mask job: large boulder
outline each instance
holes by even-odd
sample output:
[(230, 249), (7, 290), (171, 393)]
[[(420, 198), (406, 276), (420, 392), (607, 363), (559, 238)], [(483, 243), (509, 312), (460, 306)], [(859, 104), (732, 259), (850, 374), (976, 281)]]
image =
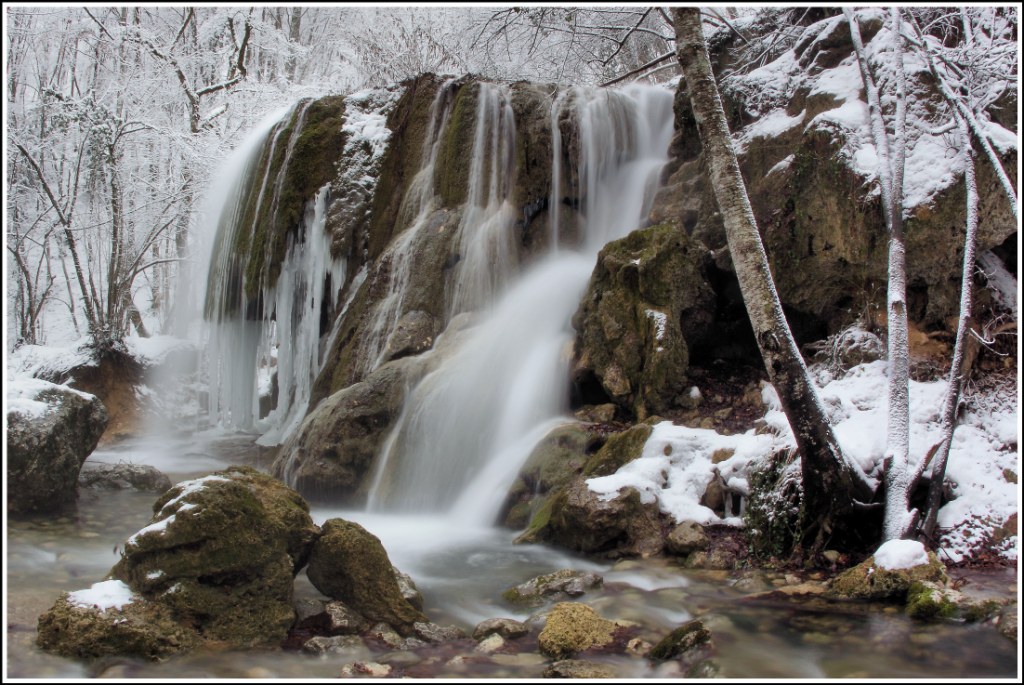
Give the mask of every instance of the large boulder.
[(8, 391), (7, 436), (7, 480), (8, 488), (7, 511), (16, 514), (55, 511), (72, 504), (77, 499), (77, 482), (83, 463), (96, 446), (107, 425), (108, 415), (103, 403), (94, 396), (38, 379), (27, 379), (11, 385)]
[(380, 540), (358, 524), (340, 519), (330, 519), (323, 524), (321, 536), (313, 546), (307, 573), (312, 584), (323, 594), (343, 602), (371, 622), (385, 622), (407, 637), (415, 632), (414, 624), (427, 621), (426, 617), (406, 600), (399, 587), (392, 565)]
[(123, 462), (115, 464), (86, 461), (79, 475), (78, 481), (79, 487), (101, 490), (134, 490), (147, 492), (162, 493), (171, 488), (172, 484), (170, 478), (152, 466), (127, 463)]
[(948, 583), (945, 567), (934, 552), (927, 552), (927, 561), (903, 568), (888, 568), (877, 562), (874, 555), (857, 565), (832, 578), (828, 583), (826, 594), (831, 597), (841, 599), (866, 600), (886, 600), (905, 601), (909, 590), (914, 583), (928, 582), (937, 583), (943, 586)]
[(308, 506), (298, 494), (275, 479), (245, 466), (232, 468), (176, 485), (154, 503), (154, 520), (127, 540), (121, 560), (110, 573), (147, 599), (171, 609), (178, 620), (194, 627), (205, 638), (239, 646), (277, 643), (284, 638), (295, 619), (293, 604), (293, 577), (307, 560), (318, 530), (309, 516)]
[(335, 393), (324, 400), (307, 416), (299, 428), (280, 449), (271, 472), (309, 498), (350, 497), (359, 491), (381, 444), (399, 415), (408, 389), (422, 373), (422, 364), (417, 358), (407, 357), (383, 365), (364, 380)]
[(589, 284), (573, 320), (576, 331), (574, 381), (581, 388), (599, 386), (612, 402), (641, 419), (684, 405), (689, 361), (688, 341), (702, 341), (713, 319), (715, 296), (705, 273), (706, 249), (673, 224), (662, 224), (633, 232), (626, 237), (608, 244), (601, 251)]

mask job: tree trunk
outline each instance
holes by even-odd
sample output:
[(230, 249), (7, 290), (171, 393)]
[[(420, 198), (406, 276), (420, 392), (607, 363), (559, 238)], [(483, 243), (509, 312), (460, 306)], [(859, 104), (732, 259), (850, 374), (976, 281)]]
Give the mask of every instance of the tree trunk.
[(870, 487), (844, 457), (784, 316), (739, 167), (702, 32), (699, 8), (674, 8), (677, 52), (689, 92), (717, 203), (723, 217), (729, 249), (744, 301), (770, 380), (777, 391), (795, 437), (801, 457), (805, 509), (816, 537), (811, 552), (818, 551), (831, 533), (842, 535), (852, 530), (855, 500), (871, 494)]

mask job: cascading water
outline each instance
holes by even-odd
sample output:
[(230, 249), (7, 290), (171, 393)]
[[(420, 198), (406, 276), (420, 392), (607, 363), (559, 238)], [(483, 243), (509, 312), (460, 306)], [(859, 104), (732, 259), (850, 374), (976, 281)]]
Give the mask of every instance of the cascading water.
[[(260, 255), (240, 254), (232, 248), (240, 231), (254, 231), (266, 195), (270, 191), (270, 218), (277, 215), (285, 174), (300, 133), (309, 101), (303, 101), (294, 115), (279, 119), (269, 141), (251, 225), (245, 224), (247, 195), (242, 189), (255, 181), (262, 146), (255, 145), (219, 218), (218, 242), (211, 265), (207, 316), (211, 321), (206, 362), (210, 388), (210, 416), (222, 426), (264, 432), (258, 443), (266, 445), (280, 444), (298, 425), (307, 410), (311, 387), (321, 366), (320, 325), (322, 309), (333, 310), (337, 291), (345, 280), (345, 262), (330, 258), (331, 235), (325, 231), (328, 189), (325, 185), (307, 205), (298, 230), (289, 234), (279, 276), (273, 284), (266, 283), (266, 274), (262, 272), (258, 311), (249, 313), (243, 278), (249, 261)], [(272, 376), (276, 373), (278, 385), (276, 406), (268, 413), (261, 411), (260, 398), (270, 396)], [(295, 120), (285, 145), (283, 160), (274, 174), (272, 164), (288, 122)]]
[(375, 510), (453, 513), (463, 522), (491, 524), (504, 496), (501, 488), (509, 482), (534, 446), (567, 410), (569, 347), (573, 335), (570, 322), (601, 246), (640, 226), (648, 212), (673, 131), (672, 94), (661, 88), (634, 86), (621, 91), (577, 89), (570, 94), (580, 122), (578, 172), (585, 233), (579, 251), (557, 251), (513, 281), (479, 325), (467, 333), (458, 348), (418, 385), (407, 400), (405, 410), (379, 458), (368, 507)]

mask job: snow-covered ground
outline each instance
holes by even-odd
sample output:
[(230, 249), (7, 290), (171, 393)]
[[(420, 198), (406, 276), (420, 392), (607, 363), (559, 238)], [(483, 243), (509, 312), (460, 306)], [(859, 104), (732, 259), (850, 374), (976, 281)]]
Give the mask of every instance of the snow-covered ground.
[[(729, 489), (748, 494), (748, 478), (753, 468), (774, 452), (793, 447), (794, 440), (773, 388), (766, 385), (763, 396), (769, 408), (764, 418), (772, 431), (757, 435), (753, 429), (739, 435), (722, 435), (712, 430), (679, 426), (666, 421), (656, 425), (639, 458), (621, 468), (614, 474), (588, 480), (589, 489), (611, 499), (624, 487), (636, 487), (645, 502), (657, 502), (661, 511), (677, 520), (742, 525), (741, 517), (721, 518), (699, 502), (716, 469)], [(947, 559), (959, 562), (987, 542), (988, 533), (1019, 510), (1018, 462), (1019, 414), (1016, 398), (995, 393), (971, 395), (953, 439), (946, 476), (953, 484), (954, 498), (939, 511), (938, 524), (942, 531), (941, 543)], [(823, 368), (815, 368), (821, 395), (845, 454), (877, 483), (885, 447), (887, 399), (886, 361), (874, 361), (834, 375)], [(923, 383), (911, 381), (911, 466), (915, 465), (941, 437), (940, 411), (946, 380)], [(998, 551), (1007, 559), (1017, 559), (1017, 536), (1004, 540)], [(711, 463), (717, 452), (719, 463)]]

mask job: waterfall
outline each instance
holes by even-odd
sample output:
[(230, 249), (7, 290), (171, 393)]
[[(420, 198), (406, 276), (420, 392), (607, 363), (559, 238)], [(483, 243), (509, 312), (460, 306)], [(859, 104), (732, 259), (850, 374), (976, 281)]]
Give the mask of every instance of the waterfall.
[(490, 304), (503, 287), (506, 280), (516, 266), (516, 255), (512, 229), (516, 216), (515, 210), (509, 198), (514, 167), (515, 125), (508, 89), (481, 82), (479, 88), (467, 199), (459, 227), (459, 261), (448, 299), (448, 317)]
[[(490, 524), (501, 505), (506, 487), (539, 439), (568, 411), (568, 372), (573, 334), (570, 323), (602, 245), (639, 227), (647, 216), (673, 130), (672, 93), (658, 87), (632, 86), (621, 91), (574, 89), (570, 95), (580, 123), (579, 157), (576, 161), (585, 235), (577, 251), (558, 250), (511, 281), (476, 327), (464, 334), (457, 349), (420, 382), (407, 399), (405, 409), (379, 455), (369, 505), (371, 509), (416, 512), (447, 512), (466, 522)], [(466, 230), (490, 230), (491, 226), (475, 227), (467, 224)]]
[[(330, 258), (331, 236), (325, 229), (329, 189), (324, 185), (306, 205), (298, 230), (287, 234), (285, 254), (275, 283), (267, 283), (263, 272), (255, 305), (246, 297), (244, 276), (250, 259), (263, 259), (261, 254), (240, 254), (233, 248), (241, 230), (254, 234), (261, 219), (274, 225), (285, 176), (311, 100), (301, 102), (292, 115), (279, 120), (265, 144), (253, 147), (220, 214), (216, 249), (210, 265), (207, 317), (211, 320), (206, 352), (206, 367), (210, 390), (209, 411), (213, 421), (225, 427), (264, 432), (258, 443), (268, 445), (278, 444), (298, 426), (308, 407), (309, 393), (321, 365), (321, 318), (324, 311), (333, 311), (338, 290), (345, 281), (345, 262)], [(268, 412), (261, 402), (268, 403), (274, 377), (278, 382), (276, 406)], [(261, 151), (266, 153), (253, 206), (248, 204), (260, 170)], [(259, 212), (270, 192), (269, 218)], [(285, 147), (281, 164), (272, 164), (282, 143)], [(249, 216), (247, 206), (257, 208)]]
[(421, 165), (404, 196), (399, 214), (399, 224), (404, 225), (411, 216), (410, 225), (390, 244), (380, 262), (388, 268), (386, 294), (376, 303), (371, 330), (363, 344), (362, 369), (366, 374), (384, 362), (388, 341), (396, 329), (402, 314), (410, 278), (413, 254), (431, 215), (439, 206), (434, 184), (436, 163), (441, 142), (453, 105), (452, 90), (456, 79), (449, 79), (438, 89), (430, 108), (428, 127), (421, 154)]

